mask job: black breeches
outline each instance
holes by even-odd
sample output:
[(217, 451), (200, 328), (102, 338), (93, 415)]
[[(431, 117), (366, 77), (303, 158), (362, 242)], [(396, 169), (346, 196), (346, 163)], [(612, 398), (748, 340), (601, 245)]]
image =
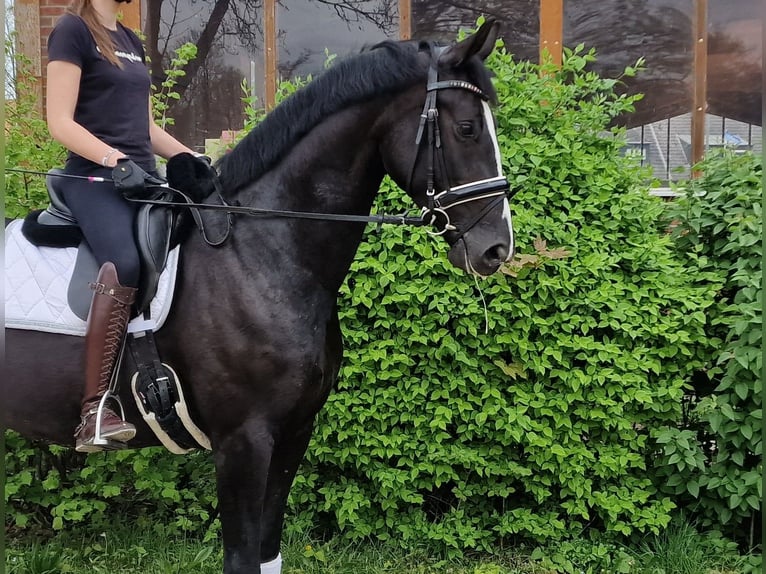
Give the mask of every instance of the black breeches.
[[(119, 280), (123, 286), (138, 287), (140, 272), (140, 261), (134, 235), (134, 224), (137, 207), (123, 198), (111, 182), (88, 182), (83, 180), (62, 178), (61, 186), (65, 201), (81, 227), (83, 234), (100, 266), (109, 261), (115, 264)], [(81, 170), (65, 172), (80, 175), (100, 176), (111, 179), (111, 168), (96, 168), (95, 166), (84, 174)]]

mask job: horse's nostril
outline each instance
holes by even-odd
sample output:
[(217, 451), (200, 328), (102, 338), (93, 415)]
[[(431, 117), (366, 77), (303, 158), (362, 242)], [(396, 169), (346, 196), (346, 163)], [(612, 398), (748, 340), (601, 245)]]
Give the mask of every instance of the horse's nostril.
[(509, 255), (508, 246), (501, 244), (496, 244), (485, 251), (484, 256), (484, 261), (490, 264), (498, 265), (506, 261)]

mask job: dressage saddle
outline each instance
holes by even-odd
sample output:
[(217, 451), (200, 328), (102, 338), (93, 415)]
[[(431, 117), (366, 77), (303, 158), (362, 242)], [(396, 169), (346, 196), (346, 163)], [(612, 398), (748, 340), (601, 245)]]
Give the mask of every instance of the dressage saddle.
[[(60, 187), (64, 174), (63, 169), (50, 169), (46, 181), (50, 203), (44, 210), (31, 211), (23, 222), (22, 231), (27, 240), (34, 245), (45, 247), (78, 247), (77, 261), (68, 293), (68, 302), (76, 316), (86, 320), (92, 294), (86, 285), (97, 276), (98, 266), (74, 216), (64, 200)], [(167, 263), (169, 250), (181, 241), (183, 232), (187, 229), (185, 214), (180, 214), (172, 208), (154, 204), (140, 204), (135, 223), (135, 235), (141, 262), (140, 279), (135, 307), (138, 313), (145, 311), (156, 293), (160, 275)], [(186, 152), (172, 157), (167, 164), (168, 182), (170, 186), (165, 193), (155, 191), (151, 199), (171, 201), (175, 190), (181, 190), (192, 201), (200, 201), (212, 191), (214, 187), (209, 165), (202, 165), (199, 159)]]

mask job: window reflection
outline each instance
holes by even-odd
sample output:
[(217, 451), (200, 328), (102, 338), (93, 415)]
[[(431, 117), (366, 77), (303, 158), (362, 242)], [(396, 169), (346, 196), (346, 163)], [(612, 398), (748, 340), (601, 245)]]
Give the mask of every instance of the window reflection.
[(517, 59), (538, 62), (539, 52), (539, 26), (540, 0), (476, 0), (469, 2), (454, 0), (412, 0), (412, 32), (414, 37), (436, 40), (446, 43), (455, 40), (458, 29), (474, 29), (478, 18), (483, 15), (495, 17), (500, 23), (500, 35), (503, 39), (507, 50)]
[(636, 112), (622, 120), (629, 126), (646, 124), (687, 113), (692, 109), (693, 63), (693, 24), (694, 11), (693, 0), (647, 0), (640, 2), (621, 0), (567, 0), (564, 6), (564, 46), (572, 47), (582, 43), (596, 49), (598, 60), (592, 68), (607, 77), (618, 77), (626, 66), (633, 65), (640, 56), (646, 59), (646, 70), (634, 78), (626, 79), (627, 91), (631, 93), (642, 92), (644, 99), (636, 104)]
[(566, 0), (564, 7), (564, 46), (573, 47), (582, 43), (587, 48), (596, 48), (597, 61), (590, 67), (603, 76), (616, 78), (621, 76), (625, 67), (632, 65), (640, 58), (645, 58), (645, 70), (633, 78), (624, 78), (620, 88), (630, 94), (643, 93), (643, 99), (636, 103), (635, 112), (617, 119), (619, 123), (628, 127), (628, 149), (640, 154), (642, 163), (652, 166), (655, 176), (665, 181), (688, 177), (691, 154), (691, 112), (693, 104), (693, 40), (694, 0), (648, 0), (641, 2), (622, 0)]
[(762, 26), (759, 12), (760, 2), (756, 0), (741, 0), (735, 3), (711, 2), (708, 6), (707, 114), (705, 124), (705, 150), (724, 146), (739, 152), (749, 150), (760, 153), (762, 149), (762, 104), (762, 52), (761, 48)]
[(243, 80), (259, 99), (263, 102), (263, 36), (260, 16), (262, 9), (260, 1), (242, 0), (144, 0), (142, 4), (147, 49), (154, 86), (161, 87), (175, 50), (184, 43), (191, 42), (198, 46), (198, 56), (186, 66), (187, 75), (179, 79), (174, 90), (181, 96), (168, 110), (168, 116), (175, 119), (175, 124), (167, 129), (185, 143), (202, 151), (206, 138), (220, 138), (222, 131), (241, 129), (244, 119), (243, 91), (241, 87)]
[[(693, 17), (696, 0), (564, 0), (564, 45), (571, 47), (581, 43), (596, 48), (598, 60), (592, 67), (604, 76), (617, 77), (640, 57), (646, 59), (646, 70), (634, 78), (625, 79), (624, 90), (645, 95), (635, 112), (619, 120), (630, 129), (629, 139), (664, 180), (684, 176), (688, 166), (693, 78)], [(264, 100), (262, 0), (143, 0), (144, 30), (154, 85), (161, 86), (175, 49), (186, 41), (196, 43), (200, 51), (175, 89), (180, 95), (167, 114), (177, 122), (168, 129), (184, 142), (203, 150), (205, 139), (220, 137), (223, 131), (240, 129), (244, 119), (243, 82), (260, 107)], [(762, 31), (758, 0), (721, 1), (708, 1), (707, 146), (730, 144), (760, 150), (760, 132), (751, 126), (761, 125)], [(282, 80), (320, 72), (329, 55), (343, 55), (387, 38), (398, 38), (399, 23), (398, 0), (285, 0), (278, 5), (278, 70)], [(540, 0), (479, 0), (469, 3), (456, 0), (412, 0), (412, 35), (447, 42), (455, 39), (457, 29), (473, 28), (480, 15), (498, 18), (507, 49), (518, 59), (538, 60)]]
[(279, 53), (278, 60), (278, 69), (281, 79), (288, 79), (298, 76), (303, 77), (320, 72), (331, 55), (341, 56), (357, 51), (366, 45), (371, 45), (387, 38), (397, 38), (399, 25), (398, 0), (285, 0), (279, 3), (277, 16)]

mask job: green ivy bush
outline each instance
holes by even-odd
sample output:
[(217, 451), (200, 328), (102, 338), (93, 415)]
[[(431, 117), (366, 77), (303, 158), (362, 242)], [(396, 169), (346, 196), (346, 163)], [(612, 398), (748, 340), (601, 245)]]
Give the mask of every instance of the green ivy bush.
[[(108, 529), (110, 522), (119, 515), (121, 523), (132, 521), (140, 525), (162, 525), (163, 532), (207, 532), (217, 515), (213, 466), (208, 452), (196, 452), (183, 457), (174, 456), (161, 449), (146, 449), (84, 455), (62, 447), (32, 443), (9, 431), (6, 435), (6, 521), (12, 532), (81, 527)], [(209, 534), (217, 533), (217, 528), (211, 528)]]
[(700, 284), (715, 289), (715, 303), (707, 312), (706, 333), (713, 349), (696, 377), (688, 399), (688, 413), (684, 427), (661, 429), (656, 435), (663, 448), (657, 473), (657, 483), (663, 491), (678, 497), (703, 516), (705, 526), (721, 525), (727, 533), (752, 546), (756, 523), (760, 524), (762, 492), (762, 338), (761, 239), (763, 230), (762, 195), (762, 160), (759, 155), (724, 152), (710, 154), (699, 166), (703, 176), (685, 183), (686, 195), (667, 206), (667, 222), (673, 225), (674, 248), (686, 261), (687, 272)]
[[(503, 50), (490, 58), (500, 99), (496, 114), (505, 170), (516, 192), (513, 205), (520, 257), (500, 275), (477, 283), (451, 269), (443, 256), (444, 247), (421, 231), (397, 229), (367, 236), (343, 292), (340, 306), (347, 350), (339, 388), (321, 413), (304, 472), (293, 490), (291, 511), (299, 516), (320, 511), (349, 538), (392, 538), (407, 546), (429, 542), (447, 550), (490, 549), (505, 541), (564, 539), (602, 532), (614, 537), (663, 529), (675, 502), (654, 485), (655, 430), (678, 423), (685, 383), (706, 359), (706, 309), (712, 302), (712, 288), (696, 284), (672, 252), (670, 236), (656, 231), (663, 203), (647, 194), (646, 173), (620, 152), (624, 142), (619, 129), (605, 136), (610, 120), (632, 108), (633, 98), (614, 95), (615, 82), (585, 70), (595, 56), (578, 49), (568, 52), (561, 70), (515, 61)], [(398, 210), (400, 193), (389, 187), (382, 190), (378, 209)]]
[[(622, 153), (621, 130), (607, 130), (612, 119), (631, 109), (634, 99), (614, 94), (615, 82), (585, 70), (595, 56), (580, 49), (567, 52), (562, 68), (515, 62), (503, 49), (491, 56), (500, 102), (496, 114), (505, 170), (516, 193), (513, 202), (519, 257), (500, 274), (480, 282), (456, 272), (445, 259), (445, 246), (419, 229), (389, 228), (368, 234), (341, 294), (340, 310), (347, 351), (338, 387), (321, 413), (306, 460), (292, 490), (288, 528), (302, 531), (323, 528), (353, 540), (373, 536), (410, 547), (426, 544), (453, 553), (528, 540), (538, 543), (603, 535), (610, 538), (663, 529), (675, 504), (656, 484), (653, 458), (659, 448), (656, 431), (679, 424), (685, 381), (706, 364), (706, 310), (713, 300), (712, 286), (695, 282), (672, 251), (670, 236), (656, 231), (663, 204), (646, 193), (646, 174)], [(10, 517), (19, 527), (41, 522), (59, 527), (107, 519), (118, 512), (164, 520), (182, 529), (204, 531), (214, 514), (212, 468), (206, 455), (180, 459), (158, 450), (89, 455), (86, 463), (54, 448), (38, 455), (12, 434), (8, 456)], [(376, 208), (388, 211), (404, 208), (401, 192), (385, 181)]]

